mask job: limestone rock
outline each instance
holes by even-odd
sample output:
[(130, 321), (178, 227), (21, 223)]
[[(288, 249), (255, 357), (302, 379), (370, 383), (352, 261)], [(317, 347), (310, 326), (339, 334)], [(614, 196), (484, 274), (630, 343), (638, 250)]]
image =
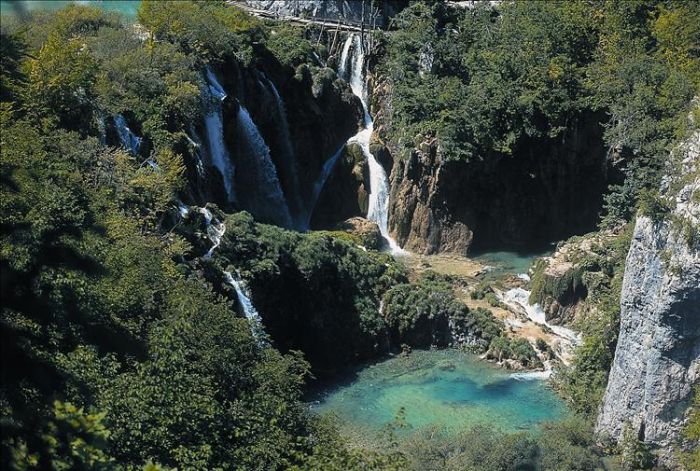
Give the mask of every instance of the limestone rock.
[(662, 463), (669, 464), (673, 458), (671, 447), (678, 439), (691, 398), (693, 384), (700, 380), (700, 240), (698, 229), (700, 225), (700, 180), (697, 173), (700, 162), (700, 131), (682, 149), (686, 156), (686, 180), (680, 180), (680, 190), (673, 190), (674, 184), (668, 184), (667, 201), (676, 203), (672, 213), (657, 222), (646, 216), (638, 216), (626, 264), (621, 299), (620, 333), (615, 356), (597, 425), (598, 433), (619, 441), (625, 428), (630, 426), (640, 439), (656, 447)]
[(335, 229), (347, 232), (357, 237), (361, 241), (361, 245), (369, 249), (380, 250), (383, 244), (383, 238), (377, 224), (362, 217), (353, 217), (339, 224)]

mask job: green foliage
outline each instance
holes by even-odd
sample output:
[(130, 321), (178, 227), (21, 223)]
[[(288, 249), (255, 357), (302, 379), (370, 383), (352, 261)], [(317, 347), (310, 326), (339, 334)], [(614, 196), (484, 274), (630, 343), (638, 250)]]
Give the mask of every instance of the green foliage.
[(511, 338), (503, 334), (492, 339), (489, 345), (488, 356), (499, 361), (506, 359), (512, 359), (517, 361), (527, 368), (538, 368), (542, 367), (542, 363), (534, 349), (528, 340), (524, 338)]
[(411, 346), (422, 348), (427, 348), (431, 346), (448, 346), (451, 340), (450, 320), (457, 318), (466, 319), (469, 314), (469, 309), (455, 298), (450, 284), (436, 276), (425, 275), (417, 285), (408, 283), (396, 285), (387, 291), (383, 298), (384, 313), (393, 338), (399, 343), (405, 343)]
[(243, 60), (252, 58), (252, 42), (261, 40), (264, 36), (261, 22), (254, 17), (233, 6), (225, 7), (223, 1), (174, 1), (164, 2), (153, 0), (143, 0), (139, 9), (138, 20), (152, 33), (148, 44), (154, 44), (154, 40), (163, 40), (173, 43), (185, 54), (192, 54), (206, 62), (219, 62), (228, 55), (236, 55)]
[(691, 405), (689, 409), (688, 420), (683, 432), (683, 436), (689, 443), (689, 449), (680, 454), (681, 461), (689, 469), (700, 469), (700, 386), (696, 384)]
[(638, 470), (651, 469), (654, 465), (654, 455), (651, 453), (649, 445), (639, 440), (631, 426), (625, 426), (619, 446), (620, 450), (620, 456), (622, 463), (624, 469), (629, 471)]
[(57, 124), (68, 129), (79, 130), (89, 129), (91, 110), (91, 103), (94, 98), (93, 86), (97, 69), (94, 61), (79, 40), (72, 39), (68, 40), (55, 33), (50, 35), (34, 59), (28, 60), (28, 85), (25, 96), (28, 109), (39, 119), (56, 120)]
[(581, 260), (575, 260), (581, 270), (581, 277), (587, 288), (587, 297), (588, 313), (579, 322), (577, 326), (582, 333), (583, 343), (577, 349), (571, 367), (560, 371), (557, 377), (557, 385), (576, 412), (586, 415), (596, 414), (607, 382), (607, 378), (614, 355), (619, 329), (620, 307), (619, 303), (626, 256), (629, 248), (633, 224), (629, 224), (613, 237), (602, 239), (603, 243), (596, 245), (594, 254), (588, 254)]
[(285, 25), (281, 25), (271, 29), (269, 36), (265, 44), (268, 49), (279, 59), (281, 63), (295, 68), (303, 63), (308, 62), (313, 50), (311, 43), (305, 38), (303, 30), (293, 26)]
[(498, 16), (483, 4), (471, 10), (453, 9), (440, 2), (430, 5), (415, 3), (394, 19), (398, 29), (389, 39), (383, 67), (394, 83), (396, 129), (408, 145), (419, 142), (421, 135), (436, 135), (444, 146), (446, 158), (459, 159), (484, 158), (495, 152), (511, 154), (522, 139), (544, 136), (555, 137), (572, 121), (585, 103), (582, 92), (585, 67), (591, 60), (591, 48), (596, 39), (594, 21), (581, 5), (556, 2), (515, 2), (504, 4)]
[(639, 214), (648, 217), (654, 222), (662, 222), (671, 210), (667, 201), (661, 197), (658, 193), (650, 190), (644, 190), (640, 192), (639, 199)]
[(640, 190), (658, 188), (660, 174), (672, 144), (686, 133), (691, 100), (700, 91), (700, 55), (697, 50), (700, 7), (697, 2), (554, 2), (504, 2), (493, 8), (483, 3), (472, 9), (453, 8), (442, 2), (415, 2), (392, 20), (395, 30), (387, 36), (379, 71), (389, 78), (392, 88), (392, 141), (410, 149), (429, 137), (436, 136), (445, 159), (488, 159), (500, 154), (517, 156), (533, 147), (562, 136), (563, 131), (602, 111), (610, 115), (605, 126), (605, 143), (616, 166), (624, 173), (624, 181), (611, 187), (606, 199), (603, 226), (610, 229), (633, 217)]

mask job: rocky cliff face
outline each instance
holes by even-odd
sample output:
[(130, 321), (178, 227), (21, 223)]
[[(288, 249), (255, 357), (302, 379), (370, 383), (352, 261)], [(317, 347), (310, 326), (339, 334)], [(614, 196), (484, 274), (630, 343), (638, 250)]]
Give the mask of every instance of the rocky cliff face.
[(598, 115), (580, 117), (559, 140), (531, 140), (521, 143), (511, 156), (495, 154), (481, 161), (450, 161), (434, 140), (425, 141), (396, 163), (391, 177), (390, 228), (400, 245), (411, 251), (425, 253), (448, 251), (464, 254), (471, 249), (488, 249), (496, 247), (526, 248), (534, 243), (565, 238), (573, 234), (582, 233), (595, 227), (607, 178), (607, 165)]
[(396, 14), (408, 4), (408, 0), (391, 0), (379, 2), (373, 2), (368, 0), (250, 0), (244, 0), (249, 7), (267, 11), (275, 15), (284, 16), (307, 17), (334, 22), (340, 20), (346, 23), (362, 23), (364, 17), (365, 23), (374, 24), (379, 27), (384, 27), (390, 18)]
[[(345, 82), (339, 80), (332, 69), (300, 65), (296, 70), (282, 65), (267, 50), (258, 50), (250, 65), (231, 59), (215, 72), (227, 95), (222, 104), (223, 134), (234, 170), (232, 180), (239, 201), (231, 202), (227, 200), (222, 175), (214, 167), (204, 142), (199, 151), (205, 168), (197, 172), (197, 157), (188, 148), (181, 151), (187, 158), (189, 193), (183, 199), (200, 204), (214, 202), (230, 210), (248, 209), (259, 221), (278, 223), (257, 209), (248, 196), (260, 193), (258, 181), (254, 176), (260, 169), (252, 168), (250, 162), (259, 158), (242, 146), (251, 137), (242, 134), (240, 107), (244, 106), (259, 134), (258, 147), (267, 148), (286, 203), (295, 221), (291, 226), (303, 229), (310, 215), (314, 201), (314, 188), (326, 162), (348, 138), (355, 133), (362, 113), (360, 104)], [(192, 130), (204, 140), (206, 133), (203, 123), (195, 123)]]
[(681, 149), (685, 155), (683, 175), (666, 182), (666, 201), (675, 208), (663, 217), (639, 216), (626, 262), (621, 301), (620, 333), (615, 356), (597, 425), (598, 432), (619, 441), (628, 426), (640, 439), (659, 449), (661, 462), (672, 460), (671, 447), (677, 440), (692, 393), (692, 385), (700, 379), (700, 177), (700, 131)]

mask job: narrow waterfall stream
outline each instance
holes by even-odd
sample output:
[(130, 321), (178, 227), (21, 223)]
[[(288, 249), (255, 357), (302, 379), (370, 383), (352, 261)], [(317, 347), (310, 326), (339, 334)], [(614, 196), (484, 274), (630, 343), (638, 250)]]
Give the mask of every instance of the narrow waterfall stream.
[(388, 242), (391, 252), (395, 254), (406, 253), (388, 233), (388, 214), (389, 182), (385, 170), (370, 151), (370, 142), (373, 131), (374, 124), (368, 110), (367, 99), (367, 90), (364, 71), (365, 56), (364, 47), (360, 36), (353, 34), (348, 37), (343, 48), (339, 70), (341, 76), (349, 77), (349, 83), (354, 94), (361, 100), (364, 116), (364, 128), (347, 142), (358, 144), (367, 160), (370, 174), (370, 189), (367, 219), (376, 222), (382, 235)]
[(138, 136), (129, 128), (123, 115), (117, 114), (114, 118), (114, 123), (122, 146), (133, 154), (138, 154), (142, 140), (142, 138)]
[(253, 179), (255, 183), (254, 190), (251, 194), (241, 195), (241, 199), (246, 198), (244, 206), (262, 219), (270, 221), (280, 226), (288, 228), (292, 227), (292, 220), (277, 173), (275, 165), (271, 158), (269, 149), (248, 111), (244, 106), (240, 104), (237, 121), (238, 127), (238, 135), (241, 140), (240, 145), (240, 156), (247, 164), (245, 175)]
[(222, 176), (227, 198), (229, 202), (235, 202), (236, 198), (233, 184), (234, 174), (234, 168), (224, 139), (223, 118), (221, 102), (228, 96), (211, 69), (207, 66), (206, 71), (206, 77), (209, 89), (204, 91), (213, 99), (213, 108), (209, 114), (205, 117), (205, 126), (207, 137), (207, 142), (210, 156), (213, 164)]
[(279, 160), (280, 170), (286, 178), (285, 193), (292, 219), (293, 227), (297, 229), (306, 230), (305, 224), (306, 218), (304, 213), (299, 182), (297, 162), (290, 135), (289, 127), (285, 104), (278, 90), (273, 82), (263, 73), (260, 74), (264, 85), (272, 94), (275, 103), (274, 118), (277, 126), (278, 136), (276, 140), (278, 144), (278, 149), (281, 153)]
[(200, 212), (204, 215), (207, 232), (208, 237), (212, 243), (212, 246), (204, 256), (205, 260), (211, 258), (215, 250), (220, 244), (226, 229), (225, 223), (214, 220), (210, 211), (205, 208), (200, 208)]
[[(230, 271), (223, 271), (227, 283), (231, 285), (234, 289), (245, 316), (251, 323), (251, 330), (254, 336), (259, 339), (264, 335), (264, 329), (262, 323), (262, 319), (252, 302), (240, 277), (234, 277)], [(212, 243), (212, 246), (203, 258), (210, 259), (214, 252), (219, 246), (226, 229), (225, 224), (216, 220), (207, 208), (199, 208), (199, 212), (204, 216), (207, 233), (208, 237)], [(189, 208), (180, 201), (178, 201), (178, 209), (181, 217), (185, 217), (189, 212)]]
[(186, 135), (188, 142), (192, 147), (193, 155), (196, 160), (196, 168), (197, 172), (200, 177), (204, 176), (205, 171), (204, 168), (204, 164), (202, 156), (202, 142), (193, 125), (190, 128), (190, 134)]
[(226, 280), (235, 290), (237, 298), (243, 309), (245, 317), (251, 322), (251, 330), (254, 336), (259, 339), (264, 334), (264, 330), (261, 317), (251, 301), (248, 293), (239, 277), (234, 277), (232, 273), (226, 270), (224, 273)]

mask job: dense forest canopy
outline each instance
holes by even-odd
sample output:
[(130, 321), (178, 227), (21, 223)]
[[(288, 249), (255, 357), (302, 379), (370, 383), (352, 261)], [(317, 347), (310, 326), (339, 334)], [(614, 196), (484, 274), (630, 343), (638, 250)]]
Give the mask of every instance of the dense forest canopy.
[[(2, 469), (391, 469), (420, 468), (426, 455), (446, 469), (509, 469), (520, 463), (531, 469), (591, 469), (599, 463), (589, 422), (610, 364), (611, 338), (592, 338), (578, 361), (578, 377), (568, 378), (568, 392), (581, 416), (546, 428), (539, 437), (524, 433), (506, 436), (489, 429), (470, 430), (449, 444), (432, 436), (417, 437), (411, 449), (400, 449), (390, 432), (383, 454), (351, 449), (331, 422), (311, 415), (302, 400), (312, 367), (328, 368), (372, 357), (385, 324), (399, 338), (429, 347), (416, 326), (457, 319), (479, 324), (485, 339), (525, 361), (535, 361), (531, 346), (508, 341), (488, 310), (470, 312), (456, 301), (441, 278), (429, 276), (412, 283), (388, 255), (360, 249), (353, 238), (332, 233), (300, 234), (256, 223), (248, 214), (218, 215), (228, 227), (218, 256), (204, 260), (209, 242), (202, 228), (177, 222), (177, 202), (186, 184), (187, 130), (211, 109), (202, 70), (232, 60), (251, 65), (260, 54), (272, 54), (286, 67), (302, 71), (320, 49), (297, 28), (268, 24), (222, 2), (165, 2), (143, 0), (135, 26), (92, 6), (73, 5), (53, 13), (34, 11), (26, 22), (3, 21), (0, 44), (0, 116), (1, 136), (0, 227), (2, 383), (0, 390)], [(509, 154), (519, 141), (533, 136), (555, 137), (588, 112), (605, 112), (606, 141), (626, 176), (609, 194), (605, 225), (631, 219), (640, 196), (655, 188), (669, 148), (686, 130), (690, 104), (700, 87), (700, 3), (679, 1), (591, 2), (511, 2), (496, 10), (478, 4), (474, 10), (454, 9), (439, 1), (415, 2), (394, 20), (382, 41), (377, 68), (391, 79), (396, 103), (392, 132), (408, 149), (426, 135), (438, 136), (447, 159), (486, 159), (493, 153)], [(221, 275), (236, 265), (257, 288), (272, 293), (282, 276), (297, 277), (269, 302), (285, 303), (281, 295), (296, 292), (312, 333), (279, 349), (255, 336)], [(137, 155), (105, 144), (104, 117), (125, 115), (146, 144)], [(287, 329), (290, 321), (281, 315), (269, 326), (270, 334)], [(597, 388), (592, 395), (580, 392), (592, 380)], [(386, 303), (386, 320), (377, 313), (380, 299)]]
[(431, 136), (438, 137), (445, 159), (487, 159), (495, 154), (512, 154), (519, 144), (530, 139), (542, 137), (556, 138), (580, 120), (600, 119), (595, 112), (604, 112), (605, 142), (626, 176), (608, 196), (606, 222), (612, 224), (631, 217), (640, 189), (655, 189), (670, 146), (686, 132), (692, 98), (700, 92), (700, 66), (698, 61), (700, 38), (700, 9), (696, 2), (677, 1), (573, 2), (524, 2), (505, 2), (494, 10), (485, 2), (477, 2), (473, 10), (451, 8), (442, 2), (416, 2), (392, 20), (396, 30), (386, 38), (386, 53), (379, 66), (392, 80), (395, 108), (391, 134), (408, 149)]

